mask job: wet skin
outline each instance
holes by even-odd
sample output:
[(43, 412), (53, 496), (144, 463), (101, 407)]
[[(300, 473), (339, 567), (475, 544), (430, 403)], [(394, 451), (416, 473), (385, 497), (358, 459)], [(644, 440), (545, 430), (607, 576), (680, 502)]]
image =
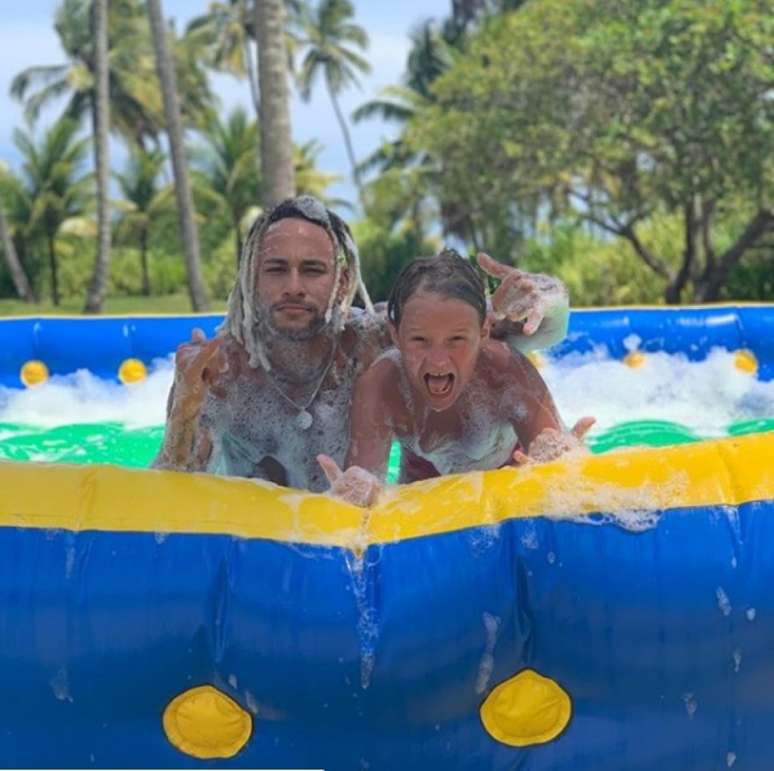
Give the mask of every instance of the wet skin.
[[(527, 448), (545, 429), (562, 430), (557, 411), (547, 387), (529, 360), (489, 337), (488, 323), (482, 325), (475, 308), (461, 300), (444, 297), (425, 290), (415, 293), (405, 305), (399, 328), (391, 331), (398, 352), (385, 355), (360, 377), (355, 387), (348, 466), (358, 466), (384, 478), (391, 441), (395, 438), (411, 453), (432, 463), (441, 474), (498, 467), (511, 461), (517, 442)], [(401, 481), (414, 481), (409, 467), (402, 467)]]
[[(246, 349), (227, 333), (207, 342), (202, 333), (195, 332), (191, 341), (178, 347), (174, 383), (170, 394), (164, 444), (153, 466), (160, 468), (212, 472), (265, 479), (298, 488), (322, 492), (328, 485), (315, 456), (324, 454), (343, 466), (349, 439), (350, 410), (355, 379), (391, 344), (384, 315), (370, 316), (355, 308), (338, 336), (323, 319), (335, 281), (335, 249), (326, 229), (302, 219), (286, 218), (271, 226), (263, 237), (257, 257), (255, 303), (267, 330), (264, 343), (272, 368), (269, 376), (260, 368), (249, 367)], [(561, 284), (554, 282), (550, 293), (540, 293), (529, 276), (481, 255), (489, 270), (509, 275), (507, 299), (513, 319), (499, 322), (510, 342), (523, 343), (522, 325), (514, 316), (541, 324), (525, 312), (553, 297), (553, 322), (560, 321), (550, 343), (563, 336), (567, 304)], [(307, 409), (314, 419), (311, 427), (304, 431), (294, 421), (312, 396), (319, 382), (319, 392)], [(349, 276), (345, 274), (339, 290), (344, 292)], [(514, 291), (521, 299), (513, 301)]]

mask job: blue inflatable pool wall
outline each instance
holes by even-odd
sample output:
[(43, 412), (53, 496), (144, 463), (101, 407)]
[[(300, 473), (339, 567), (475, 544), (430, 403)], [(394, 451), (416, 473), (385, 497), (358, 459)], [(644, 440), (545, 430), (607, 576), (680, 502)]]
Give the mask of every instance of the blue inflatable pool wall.
[[(0, 718), (0, 756), (4, 765), (24, 767), (213, 767), (364, 769), (444, 769), (558, 771), (703, 771), (729, 768), (768, 771), (774, 767), (774, 551), (774, 434), (764, 434), (677, 447), (627, 451), (534, 467), (464, 475), (407, 486), (368, 512), (326, 498), (244, 480), (110, 467), (0, 463)], [(774, 306), (655, 310), (601, 310), (573, 314), (568, 339), (554, 351), (559, 356), (605, 344), (613, 357), (626, 355), (625, 339), (636, 334), (642, 351), (665, 350), (700, 359), (714, 346), (753, 352), (761, 379), (774, 377)], [(19, 368), (30, 359), (43, 360), (54, 374), (84, 367), (110, 378), (127, 357), (149, 362), (168, 353), (198, 325), (210, 334), (221, 319), (208, 318), (44, 319), (0, 321), (2, 383), (17, 387)]]

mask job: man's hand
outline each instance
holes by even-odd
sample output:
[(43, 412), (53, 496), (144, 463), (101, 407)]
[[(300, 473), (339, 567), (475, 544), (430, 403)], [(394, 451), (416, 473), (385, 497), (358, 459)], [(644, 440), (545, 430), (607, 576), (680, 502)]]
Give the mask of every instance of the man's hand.
[(502, 264), (483, 252), (478, 252), (477, 257), (478, 265), (490, 276), (500, 280), (500, 284), (492, 297), (492, 312), (496, 320), (508, 319), (513, 322), (523, 322), (522, 333), (528, 336), (533, 335), (540, 326), (546, 316), (550, 316), (558, 305), (563, 312), (567, 305), (567, 294), (563, 284), (556, 278), (543, 274), (533, 274)]
[(209, 443), (204, 441), (199, 431), (199, 418), (207, 392), (228, 369), (228, 361), (222, 346), (222, 338), (216, 337), (208, 342), (201, 329), (194, 329), (190, 342), (179, 346), (176, 354), (174, 383), (162, 450), (154, 465), (158, 468), (189, 470), (202, 466), (210, 448)]
[(195, 328), (192, 333), (191, 341), (180, 345), (177, 350), (175, 360), (174, 397), (172, 412), (182, 420), (192, 420), (198, 418), (209, 387), (215, 384), (218, 378), (228, 370), (228, 361), (222, 346), (223, 337), (215, 337), (208, 341), (202, 330)]
[(368, 507), (374, 504), (383, 488), (382, 483), (372, 474), (359, 466), (351, 466), (343, 472), (333, 459), (326, 455), (320, 454), (317, 459), (331, 486), (329, 493), (354, 505), (362, 507)]
[(551, 428), (544, 429), (531, 443), (526, 454), (520, 450), (516, 450), (513, 454), (513, 460), (516, 465), (522, 465), (547, 462), (558, 458), (567, 453), (584, 447), (582, 439), (596, 421), (595, 417), (584, 417), (579, 419), (569, 432), (561, 431)]

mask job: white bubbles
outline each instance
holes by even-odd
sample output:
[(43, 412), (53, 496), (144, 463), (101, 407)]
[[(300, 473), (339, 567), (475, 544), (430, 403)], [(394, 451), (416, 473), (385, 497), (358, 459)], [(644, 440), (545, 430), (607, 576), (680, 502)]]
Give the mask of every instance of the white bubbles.
[(154, 363), (153, 368), (146, 380), (128, 386), (102, 379), (83, 369), (66, 376), (54, 376), (45, 384), (26, 390), (10, 389), (0, 386), (0, 421), (51, 428), (64, 425), (112, 422), (119, 422), (130, 428), (138, 428), (163, 425), (166, 417), (166, 400), (172, 380), (173, 370), (171, 361), (158, 359)]
[(476, 679), (475, 690), (477, 694), (483, 694), (489, 684), (494, 668), (494, 658), (493, 654), (496, 643), (501, 620), (498, 616), (485, 612), (482, 615), (486, 636), (485, 650), (480, 661)]
[(60, 701), (66, 701), (71, 703), (74, 701), (70, 692), (69, 677), (66, 667), (61, 667), (50, 681), (53, 694), (56, 699)]
[(747, 620), (751, 622), (755, 620), (756, 614), (756, 609), (753, 607), (747, 609), (745, 613)]
[(716, 590), (716, 595), (718, 606), (725, 617), (729, 616), (733, 610), (728, 596), (723, 588), (719, 586)]
[(735, 763), (737, 758), (736, 753), (729, 751), (726, 756), (726, 763), (727, 767), (731, 768)]
[(740, 670), (742, 659), (742, 653), (741, 649), (737, 648), (732, 652), (733, 666), (734, 672), (738, 673)]
[(698, 703), (693, 693), (689, 692), (690, 693), (684, 693), (682, 697), (687, 715), (688, 715), (689, 719), (693, 718), (698, 708)]
[[(690, 362), (683, 354), (647, 353), (644, 365), (637, 368), (628, 367), (621, 361), (610, 358), (602, 347), (589, 354), (571, 354), (560, 359), (548, 360), (541, 372), (553, 395), (563, 418), (569, 426), (584, 415), (594, 415), (598, 420), (591, 432), (598, 433), (624, 421), (645, 420), (664, 420), (679, 423), (706, 437), (723, 435), (728, 425), (739, 420), (774, 416), (774, 381), (763, 382), (734, 367), (734, 353), (720, 348), (714, 348), (703, 362)], [(630, 335), (623, 344), (634, 345), (637, 341)]]

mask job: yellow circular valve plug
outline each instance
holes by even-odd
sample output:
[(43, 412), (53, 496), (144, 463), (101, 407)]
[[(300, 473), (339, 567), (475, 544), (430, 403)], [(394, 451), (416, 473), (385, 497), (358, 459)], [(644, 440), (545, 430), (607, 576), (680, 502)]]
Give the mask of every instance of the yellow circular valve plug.
[(568, 724), (572, 712), (570, 696), (553, 680), (543, 676), (530, 669), (526, 669), (500, 684), (489, 695), (480, 708), (480, 716), (485, 729), (496, 740), (511, 746), (523, 747), (547, 742), (557, 737)]
[(646, 355), (638, 351), (633, 351), (624, 356), (623, 363), (627, 366), (634, 369), (642, 367), (646, 362), (647, 358)]
[(736, 351), (734, 357), (734, 365), (738, 370), (751, 375), (756, 375), (758, 368), (758, 362), (754, 353), (746, 349), (741, 349)]
[(22, 383), (28, 388), (34, 387), (45, 383), (49, 378), (49, 371), (45, 363), (39, 360), (29, 360), (22, 366), (19, 376)]
[(144, 364), (141, 360), (134, 358), (128, 358), (121, 364), (118, 372), (118, 376), (121, 382), (126, 385), (140, 382), (146, 379), (147, 375), (147, 370)]
[(170, 743), (183, 753), (199, 759), (230, 758), (237, 754), (247, 742), (252, 732), (252, 716), (225, 694), (208, 684), (190, 689), (180, 694), (169, 703), (163, 714), (163, 729)]

